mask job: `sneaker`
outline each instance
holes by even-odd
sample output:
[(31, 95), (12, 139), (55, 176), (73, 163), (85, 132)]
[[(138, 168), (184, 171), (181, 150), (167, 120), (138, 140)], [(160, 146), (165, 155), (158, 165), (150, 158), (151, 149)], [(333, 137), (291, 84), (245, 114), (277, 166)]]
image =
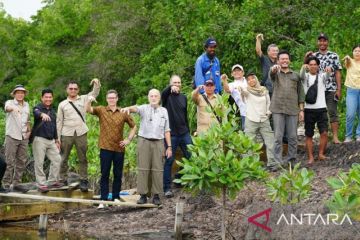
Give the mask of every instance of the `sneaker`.
[(352, 142), (352, 138), (348, 137), (346, 137), (343, 143), (348, 143)]
[(276, 165), (270, 165), (265, 168), (270, 172), (274, 172), (278, 171), (280, 167)]
[(88, 192), (88, 180), (81, 180), (80, 182), (80, 186), (79, 187), (82, 193), (83, 192)]
[(47, 185), (38, 185), (38, 191), (42, 193), (50, 192), (49, 191), (49, 189)]
[(99, 209), (103, 209), (107, 208), (107, 205), (102, 203), (101, 202), (97, 208), (97, 209), (101, 210)]
[(5, 188), (1, 186), (0, 187), (0, 193), (6, 193), (10, 192), (10, 189), (9, 188)]
[(116, 203), (125, 202), (127, 201), (124, 201), (124, 200), (120, 198), (121, 199), (115, 198), (113, 201)]
[(15, 192), (19, 192), (24, 193), (28, 192), (30, 190), (26, 187), (21, 185), (17, 185), (13, 186), (12, 190)]
[(154, 194), (152, 201), (153, 204), (156, 205), (161, 205), (161, 202), (158, 194)]
[(54, 182), (48, 186), (50, 187), (48, 188), (60, 188), (64, 186), (64, 183), (58, 182)]
[(166, 198), (170, 198), (174, 197), (174, 195), (172, 191), (171, 190), (167, 190), (169, 191), (166, 191), (164, 195), (165, 195)]
[(140, 198), (137, 202), (137, 204), (143, 204), (147, 203), (147, 196), (144, 194), (142, 194), (141, 193)]

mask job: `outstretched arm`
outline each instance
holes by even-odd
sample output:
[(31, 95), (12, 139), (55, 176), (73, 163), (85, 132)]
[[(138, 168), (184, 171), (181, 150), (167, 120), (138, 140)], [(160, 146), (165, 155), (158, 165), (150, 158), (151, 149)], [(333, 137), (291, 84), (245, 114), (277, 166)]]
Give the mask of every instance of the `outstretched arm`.
[(256, 37), (256, 52), (259, 57), (261, 57), (263, 54), (261, 49), (262, 45), (261, 47), (261, 43), (263, 40), (263, 34), (258, 34)]

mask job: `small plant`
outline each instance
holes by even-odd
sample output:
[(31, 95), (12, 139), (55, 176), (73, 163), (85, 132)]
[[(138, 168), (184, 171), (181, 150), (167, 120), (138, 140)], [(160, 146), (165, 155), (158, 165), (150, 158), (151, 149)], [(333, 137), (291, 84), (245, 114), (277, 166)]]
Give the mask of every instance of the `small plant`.
[(183, 162), (177, 162), (182, 168), (181, 172), (182, 178), (174, 181), (182, 184), (186, 190), (196, 194), (203, 190), (212, 192), (218, 196), (222, 196), (222, 239), (225, 239), (225, 212), (226, 198), (234, 199), (245, 184), (247, 180), (254, 179), (261, 179), (265, 178), (266, 174), (259, 159), (259, 151), (263, 145), (256, 143), (250, 138), (241, 132), (236, 131), (237, 125), (227, 120), (226, 116), (231, 109), (220, 106), (226, 106), (227, 100), (226, 96), (220, 98), (219, 108), (215, 107), (216, 114), (222, 118), (222, 123), (218, 125), (213, 125), (205, 134), (201, 134), (197, 137), (193, 139), (193, 145), (189, 146), (192, 158), (188, 159), (183, 158)]
[(301, 163), (297, 163), (293, 169), (289, 166), (289, 170), (284, 170), (277, 178), (272, 178), (267, 184), (268, 191), (268, 195), (270, 196), (272, 201), (280, 201), (281, 204), (291, 204), (299, 202), (303, 199), (308, 197), (311, 189), (311, 182), (314, 177), (314, 172), (310, 170), (310, 171), (305, 168), (299, 169)]
[(327, 205), (331, 212), (335, 213), (342, 216), (348, 214), (352, 218), (360, 222), (360, 164), (353, 164), (351, 169), (350, 169), (349, 173), (340, 172), (337, 178), (334, 177), (326, 179), (328, 183), (333, 190), (335, 190)]

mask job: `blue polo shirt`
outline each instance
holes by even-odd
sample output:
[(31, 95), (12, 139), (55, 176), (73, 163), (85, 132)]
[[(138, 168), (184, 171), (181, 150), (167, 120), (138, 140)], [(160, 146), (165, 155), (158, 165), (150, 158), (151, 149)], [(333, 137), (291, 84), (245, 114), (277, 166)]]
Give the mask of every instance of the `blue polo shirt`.
[(219, 59), (215, 56), (211, 61), (207, 54), (203, 53), (197, 60), (195, 64), (195, 83), (196, 87), (200, 85), (204, 85), (205, 81), (211, 78), (212, 78), (215, 83), (215, 93), (221, 93), (222, 91), (221, 81), (220, 76), (220, 64)]

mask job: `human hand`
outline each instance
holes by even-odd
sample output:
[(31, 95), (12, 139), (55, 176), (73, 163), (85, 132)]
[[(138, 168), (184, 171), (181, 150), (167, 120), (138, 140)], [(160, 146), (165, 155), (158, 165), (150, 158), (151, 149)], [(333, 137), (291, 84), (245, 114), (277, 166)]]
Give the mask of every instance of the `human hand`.
[(100, 80), (96, 78), (95, 78), (91, 80), (90, 85), (94, 85), (101, 86)]
[(299, 112), (299, 122), (303, 122), (304, 120), (304, 111), (303, 110)]
[(221, 77), (221, 81), (223, 81), (223, 82), (228, 80), (228, 76), (226, 74), (222, 74)]
[(341, 98), (341, 89), (337, 89), (335, 95), (335, 96), (338, 100), (338, 102)]
[(261, 34), (257, 34), (256, 39), (256, 40), (260, 40), (263, 41), (264, 39), (263, 34), (259, 33)]
[(276, 64), (276, 66), (275, 64), (272, 68), (271, 66), (271, 72), (274, 73), (279, 72), (281, 68), (281, 66)]
[(174, 93), (178, 94), (180, 92), (180, 88), (177, 86), (173, 86), (175, 85), (171, 86), (171, 93)]
[(126, 138), (127, 139), (125, 139), (119, 142), (121, 143), (120, 144), (119, 143), (120, 147), (125, 148), (129, 143), (130, 145), (130, 140)]
[(200, 93), (200, 90), (203, 89), (204, 89), (204, 85), (199, 85), (196, 90), (197, 90), (198, 93)]
[(51, 119), (50, 116), (44, 113), (41, 113), (40, 118), (41, 116), (42, 121), (48, 122), (52, 120)]
[(349, 61), (350, 61), (351, 57), (348, 55), (346, 55), (342, 60), (346, 62)]
[(324, 71), (329, 73), (332, 72), (332, 68), (328, 66), (328, 67), (325, 68)]
[(120, 112), (125, 113), (129, 115), (130, 113), (130, 109), (127, 107), (123, 108), (121, 108)]
[(172, 148), (170, 147), (169, 146), (166, 150), (165, 154), (167, 158), (173, 157), (172, 156)]

